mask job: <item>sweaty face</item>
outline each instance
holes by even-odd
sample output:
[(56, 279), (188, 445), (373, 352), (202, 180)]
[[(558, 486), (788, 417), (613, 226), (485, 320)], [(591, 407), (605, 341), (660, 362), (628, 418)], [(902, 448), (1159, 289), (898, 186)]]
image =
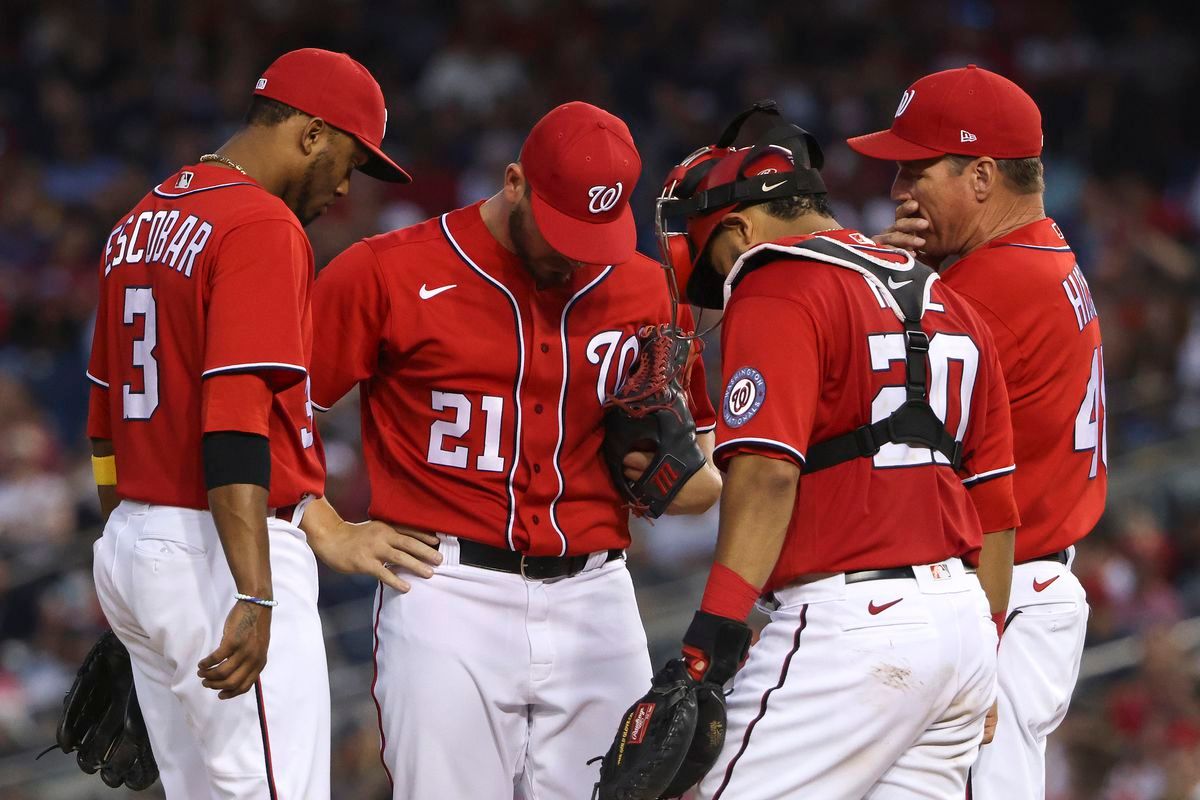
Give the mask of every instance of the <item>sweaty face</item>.
[(326, 139), (325, 147), (313, 155), (303, 175), (297, 193), (294, 209), (300, 222), (306, 226), (324, 213), (334, 201), (348, 194), (351, 175), (354, 169), (365, 163), (367, 156), (366, 151), (353, 137), (330, 130)]
[(538, 229), (532, 211), (528, 193), (512, 209), (508, 221), (510, 237), (515, 251), (539, 287), (561, 286), (569, 280), (572, 274), (584, 265), (580, 262), (569, 260), (550, 247)]
[(899, 204), (911, 199), (919, 204), (917, 215), (931, 224), (922, 235), (926, 242), (922, 253), (939, 258), (960, 253), (966, 244), (974, 224), (974, 214), (978, 208), (973, 189), (970, 167), (957, 175), (954, 166), (947, 157), (898, 163), (898, 170), (890, 197)]

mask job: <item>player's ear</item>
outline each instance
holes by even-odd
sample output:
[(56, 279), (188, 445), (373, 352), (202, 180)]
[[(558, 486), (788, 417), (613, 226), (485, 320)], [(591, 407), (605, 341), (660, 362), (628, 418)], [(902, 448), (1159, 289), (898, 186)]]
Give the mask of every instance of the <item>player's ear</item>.
[(527, 185), (522, 166), (519, 162), (509, 163), (505, 170), (502, 193), (506, 202), (515, 205), (523, 199), (527, 189)]
[(313, 117), (308, 120), (301, 130), (299, 143), (301, 150), (306, 157), (323, 148), (322, 140), (328, 136), (327, 124), (319, 117)]
[(755, 225), (750, 215), (742, 212), (733, 212), (725, 216), (719, 224), (720, 228), (730, 234), (727, 238), (736, 248), (739, 253), (743, 252), (755, 244)]
[(997, 162), (989, 157), (981, 157), (972, 163), (968, 170), (971, 188), (978, 201), (986, 200), (1001, 179)]

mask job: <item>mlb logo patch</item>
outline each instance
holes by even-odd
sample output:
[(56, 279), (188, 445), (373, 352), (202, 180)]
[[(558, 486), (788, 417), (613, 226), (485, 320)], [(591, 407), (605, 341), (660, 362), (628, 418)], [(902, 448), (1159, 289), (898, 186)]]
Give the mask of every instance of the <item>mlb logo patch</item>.
[(194, 177), (194, 173), (189, 171), (182, 171), (175, 185), (175, 188), (180, 189), (188, 189)]
[(948, 565), (944, 563), (939, 563), (937, 564), (929, 565), (930, 572), (933, 580), (938, 581), (950, 579), (951, 575), (950, 570)]

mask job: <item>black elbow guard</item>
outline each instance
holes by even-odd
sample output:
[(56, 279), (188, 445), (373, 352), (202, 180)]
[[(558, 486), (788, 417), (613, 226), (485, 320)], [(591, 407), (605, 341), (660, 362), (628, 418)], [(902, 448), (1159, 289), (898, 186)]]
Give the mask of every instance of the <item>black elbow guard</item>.
[(203, 437), (203, 456), (206, 487), (210, 491), (222, 486), (234, 484), (251, 484), (261, 486), (269, 491), (271, 464), (269, 440), (260, 435), (234, 431), (206, 433)]

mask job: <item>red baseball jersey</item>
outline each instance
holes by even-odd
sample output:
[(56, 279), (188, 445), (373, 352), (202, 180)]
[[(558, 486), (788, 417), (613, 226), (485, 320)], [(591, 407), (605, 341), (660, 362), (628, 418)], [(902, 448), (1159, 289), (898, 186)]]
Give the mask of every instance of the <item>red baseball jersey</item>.
[(305, 492), (323, 493), (323, 459), (307, 395), (307, 370), (312, 338), (310, 299), (313, 275), (312, 251), (301, 225), (284, 203), (252, 180), (230, 169), (204, 164), (185, 167), (148, 193), (110, 233), (100, 267), (99, 305), (87, 377), (102, 391), (93, 391), (88, 435), (112, 440), (117, 460), (119, 496), (151, 503), (194, 508), (208, 507), (201, 448), (203, 379), (214, 375), (253, 373), (262, 376), (275, 393), (269, 419), (271, 477), (270, 506), (294, 504)]
[(990, 242), (956, 262), (944, 272), (944, 281), (973, 305), (993, 333), (1010, 397), (1016, 462), (1015, 491), (1022, 522), (1016, 541), (1017, 563), (1064, 549), (1088, 534), (1104, 511), (1107, 483), (1106, 397), (1100, 325), (1088, 285), (1059, 227), (1049, 218), (1033, 222)]
[[(1007, 394), (989, 331), (971, 308), (935, 278), (921, 328), (930, 336), (928, 401), (963, 447), (962, 467), (957, 473), (942, 454), (900, 444), (885, 444), (874, 457), (857, 458), (802, 477), (783, 549), (765, 590), (781, 587), (804, 573), (847, 571), (930, 563), (954, 556), (972, 557), (982, 542), (982, 533), (1007, 529), (1018, 523), (1012, 487), (1013, 457)], [(903, 326), (872, 284), (860, 273), (836, 265), (780, 253), (778, 259), (747, 274), (733, 293), (723, 319), (722, 352), (726, 387), (718, 423), (716, 461), (721, 466), (739, 452), (789, 459), (802, 466), (809, 446), (886, 417), (906, 400)], [(905, 257), (878, 247), (856, 231), (843, 230), (822, 234), (871, 257), (901, 263)], [(813, 237), (803, 236), (770, 243), (768, 249), (784, 248)]]
[[(312, 368), (314, 405), (325, 410), (360, 382), (363, 447), (372, 487), (371, 517), (538, 555), (580, 554), (628, 545), (627, 513), (601, 458), (602, 404), (638, 355), (637, 328), (671, 319), (665, 278), (659, 264), (639, 254), (623, 265), (581, 269), (564, 287), (538, 290), (520, 260), (490, 235), (477, 204), (401, 230), (361, 241), (337, 257), (320, 273), (313, 293), (317, 329), (330, 333), (316, 340)], [(693, 409), (699, 431), (712, 430), (716, 419), (704, 391), (704, 371), (697, 358), (691, 381)]]

